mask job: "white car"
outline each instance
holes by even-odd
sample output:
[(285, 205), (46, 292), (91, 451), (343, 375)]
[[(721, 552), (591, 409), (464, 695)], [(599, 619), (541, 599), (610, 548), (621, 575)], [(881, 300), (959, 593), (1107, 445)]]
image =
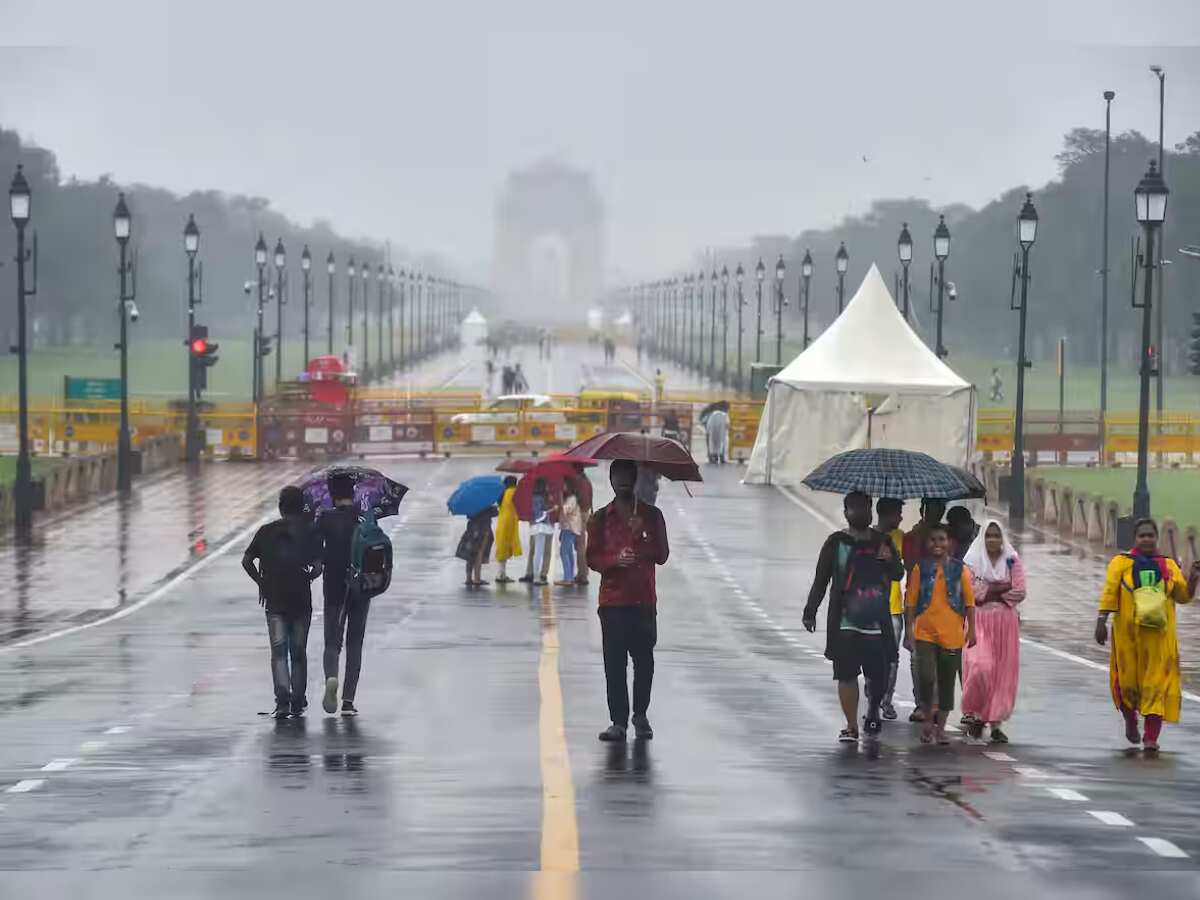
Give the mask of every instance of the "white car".
[(550, 411), (538, 411), (555, 406), (555, 400), (548, 395), (534, 394), (501, 395), (479, 411), (455, 414), (451, 421), (455, 424), (484, 425), (515, 424), (519, 419), (519, 412), (525, 411), (527, 420), (551, 422), (565, 422), (565, 417), (562, 412)]

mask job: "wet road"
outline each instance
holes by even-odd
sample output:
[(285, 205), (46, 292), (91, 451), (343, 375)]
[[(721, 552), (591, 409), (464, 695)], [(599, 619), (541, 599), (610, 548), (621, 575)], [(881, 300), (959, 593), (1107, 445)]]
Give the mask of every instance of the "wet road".
[[(277, 722), (258, 715), (271, 706), (265, 628), (238, 558), (243, 542), (135, 595), (156, 597), (130, 615), (27, 646), (0, 648), (0, 897), (26, 897), (34, 890), (112, 897), (137, 892), (171, 896), (371, 895), (404, 887), (420, 896), (600, 897), (617, 890), (653, 897), (844, 896), (934, 888), (980, 895), (1127, 896), (1132, 887), (1161, 896), (1195, 896), (1200, 769), (1195, 758), (1197, 704), (1186, 700), (1183, 725), (1166, 728), (1162, 758), (1146, 760), (1125, 751), (1103, 673), (1058, 652), (1053, 629), (1023, 649), (1022, 686), (1009, 746), (921, 747), (910, 724), (889, 725), (877, 747), (837, 745), (838, 713), (821, 634), (805, 634), (799, 620), (817, 550), (828, 529), (820, 503), (738, 483), (738, 469), (705, 467), (706, 483), (688, 494), (667, 484), (659, 497), (671, 533), (672, 557), (658, 579), (661, 600), (652, 742), (612, 748), (595, 740), (606, 719), (594, 580), (589, 589), (465, 588), (453, 551), (462, 523), (444, 514), (444, 499), (459, 479), (487, 469), (484, 459), (381, 461), (385, 470), (414, 488), (389, 528), (399, 564), (392, 591), (372, 603), (357, 721), (322, 716)], [(161, 554), (165, 575), (185, 547), (183, 522), (176, 533), (131, 532), (129, 543)], [(227, 513), (226, 532), (266, 512), (265, 498), (227, 484), (251, 508)], [(311, 700), (319, 699), (320, 616), (309, 640)], [(1038, 586), (1029, 601), (1055, 603), (1052, 585)], [(55, 588), (65, 596), (87, 598), (79, 580)]]

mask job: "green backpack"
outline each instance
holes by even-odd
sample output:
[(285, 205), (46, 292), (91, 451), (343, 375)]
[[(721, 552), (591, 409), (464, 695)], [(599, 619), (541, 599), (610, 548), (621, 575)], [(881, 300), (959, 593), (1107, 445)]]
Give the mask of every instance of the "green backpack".
[(351, 542), (350, 576), (351, 584), (360, 596), (373, 597), (386, 591), (390, 584), (393, 564), (393, 551), (391, 541), (378, 524), (373, 511), (369, 510), (361, 514), (354, 531)]

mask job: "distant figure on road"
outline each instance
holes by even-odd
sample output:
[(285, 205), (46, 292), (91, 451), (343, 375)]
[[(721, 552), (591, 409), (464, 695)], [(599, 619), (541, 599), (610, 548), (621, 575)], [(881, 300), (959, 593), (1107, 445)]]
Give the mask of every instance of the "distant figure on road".
[[(1159, 529), (1154, 519), (1142, 518), (1135, 523), (1134, 547), (1117, 555), (1109, 562), (1095, 629), (1095, 640), (1102, 646), (1107, 642), (1109, 617), (1113, 615), (1109, 681), (1112, 698), (1125, 720), (1127, 741), (1151, 753), (1157, 753), (1163, 721), (1178, 722), (1181, 708), (1181, 682), (1176, 630), (1176, 604), (1189, 602), (1200, 576), (1200, 564), (1194, 564), (1187, 583), (1174, 559), (1162, 555), (1158, 548)], [(1144, 718), (1144, 735), (1139, 731), (1138, 713)]]
[(344, 639), (346, 652), (345, 681), (342, 687), (342, 716), (358, 715), (354, 701), (362, 663), (362, 649), (370, 600), (352, 590), (350, 569), (352, 544), (358, 523), (358, 512), (355, 506), (353, 479), (346, 477), (331, 477), (328, 483), (334, 508), (323, 512), (317, 519), (317, 527), (324, 544), (323, 564), (324, 626), (324, 666), (325, 684), (322, 708), (331, 715), (337, 711), (339, 661)]
[(642, 364), (644, 343), (643, 338), (639, 335), (636, 346), (637, 358), (637, 362), (639, 366)]
[(991, 402), (996, 403), (1003, 402), (1004, 398), (1003, 389), (1003, 382), (998, 367), (994, 367), (991, 376), (991, 394), (990, 398)]
[(242, 561), (243, 568), (259, 587), (259, 602), (265, 609), (271, 652), (271, 665), (275, 698), (274, 718), (301, 717), (306, 706), (307, 670), (306, 648), (312, 613), (310, 584), (321, 572), (319, 540), (304, 510), (304, 495), (299, 487), (289, 486), (282, 489), (279, 496), (280, 518), (259, 528), (245, 552)]
[(665, 385), (666, 380), (661, 368), (657, 368), (655, 375), (655, 399), (656, 403), (661, 403), (664, 401)]
[(486, 375), (486, 393), (489, 397), (493, 395), (494, 390), (495, 364), (491, 358), (487, 358), (485, 367)]
[(514, 372), (511, 366), (505, 365), (502, 370), (502, 394), (507, 395), (514, 393), (513, 387), (514, 381)]
[(616, 346), (612, 338), (606, 338), (604, 342), (604, 347), (605, 361), (606, 365), (612, 365), (615, 360)]
[(705, 431), (708, 459), (710, 463), (724, 464), (727, 460), (728, 450), (729, 427), (730, 421), (728, 413), (723, 408), (717, 408), (708, 415), (705, 425)]
[(511, 393), (523, 394), (529, 392), (529, 384), (519, 362), (517, 362), (513, 371), (513, 377)]
[(898, 656), (889, 607), (891, 583), (902, 577), (903, 570), (890, 539), (872, 528), (871, 497), (854, 491), (843, 498), (847, 527), (828, 536), (821, 549), (802, 622), (808, 632), (815, 632), (817, 614), (828, 589), (829, 597), (825, 655), (833, 664), (833, 674), (846, 723), (837, 740), (845, 744), (858, 742), (859, 674), (864, 675), (868, 702), (864, 723), (868, 734), (876, 735), (881, 731), (880, 710), (887, 685), (889, 666)]
[(513, 579), (506, 574), (507, 560), (522, 555), (519, 530), (519, 522), (514, 499), (517, 483), (516, 477), (510, 475), (504, 479), (504, 491), (500, 502), (495, 534), (496, 546), (496, 558), (499, 565), (499, 572), (495, 583), (503, 584), (512, 583)]
[(921, 743), (949, 744), (945, 729), (948, 714), (954, 709), (955, 688), (961, 673), (962, 647), (975, 647), (975, 603), (970, 569), (949, 554), (950, 541), (945, 525), (935, 524), (927, 528), (927, 554), (908, 572), (906, 592), (906, 622), (905, 645), (916, 661), (923, 726)]
[(630, 699), (626, 675), (628, 659), (634, 663), (632, 721), (636, 739), (647, 740), (654, 736), (648, 717), (654, 669), (653, 651), (657, 641), (655, 566), (664, 565), (670, 555), (664, 518), (656, 506), (637, 502), (634, 492), (639, 467), (631, 460), (614, 460), (610, 465), (610, 482), (616, 497), (609, 505), (595, 512), (588, 523), (587, 565), (600, 574), (599, 607), (610, 726), (598, 735), (601, 741), (625, 742), (630, 716)]
[(972, 737), (981, 737), (985, 726), (990, 726), (992, 742), (1007, 743), (1009, 739), (1000, 726), (1011, 717), (1016, 701), (1019, 676), (1020, 622), (1016, 607), (1026, 598), (1025, 572), (1020, 558), (998, 521), (991, 519), (966, 552), (964, 562), (971, 571), (976, 602), (976, 646), (963, 651), (962, 702), (964, 724)]

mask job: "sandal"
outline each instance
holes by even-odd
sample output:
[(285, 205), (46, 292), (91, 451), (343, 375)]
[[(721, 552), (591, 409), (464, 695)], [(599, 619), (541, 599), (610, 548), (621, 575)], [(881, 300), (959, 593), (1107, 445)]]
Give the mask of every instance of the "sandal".
[(936, 727), (933, 721), (927, 719), (921, 730), (920, 738), (921, 743), (928, 744), (933, 743)]
[(848, 744), (853, 744), (858, 742), (859, 736), (857, 732), (847, 728), (839, 733), (838, 739), (839, 743)]
[(514, 579), (507, 576), (499, 576), (495, 579), (495, 583), (500, 584), (506, 584), (513, 583)]
[(951, 740), (948, 734), (944, 730), (937, 732), (936, 739), (937, 744), (941, 746), (947, 746), (951, 744)]

